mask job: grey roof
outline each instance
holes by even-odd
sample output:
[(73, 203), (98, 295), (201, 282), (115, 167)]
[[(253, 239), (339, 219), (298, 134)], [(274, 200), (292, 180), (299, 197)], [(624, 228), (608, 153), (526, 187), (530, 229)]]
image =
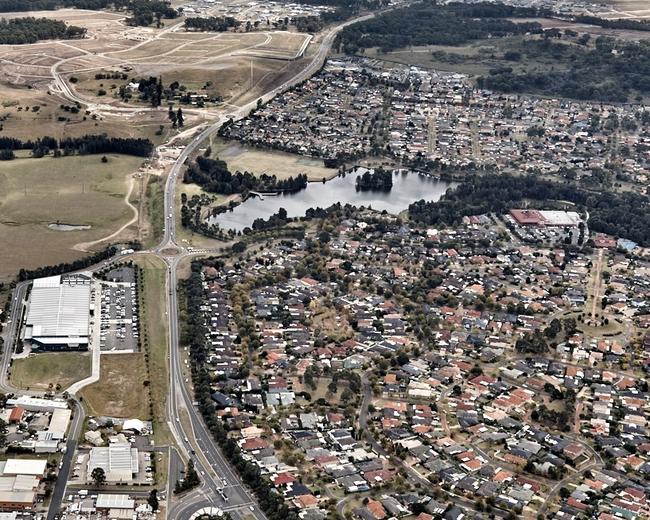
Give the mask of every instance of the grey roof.
[(84, 344), (88, 342), (90, 297), (91, 290), (90, 277), (77, 275), (73, 276), (56, 276), (38, 279), (33, 282), (26, 322), (29, 332), (27, 337), (40, 343), (55, 343)]

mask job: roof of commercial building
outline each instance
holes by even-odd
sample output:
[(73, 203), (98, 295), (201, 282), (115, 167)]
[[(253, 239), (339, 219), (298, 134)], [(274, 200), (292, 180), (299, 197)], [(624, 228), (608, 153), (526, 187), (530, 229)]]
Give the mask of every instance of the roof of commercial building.
[(538, 225), (544, 222), (544, 218), (539, 211), (535, 210), (523, 209), (511, 209), (510, 212), (511, 216), (521, 225)]
[(569, 211), (543, 210), (527, 209), (511, 209), (510, 214), (518, 224), (523, 226), (528, 225), (538, 225), (564, 227), (574, 227), (579, 225), (581, 221), (581, 217), (577, 212)]
[(129, 509), (133, 509), (135, 506), (135, 501), (128, 496), (130, 495), (120, 494), (98, 494), (96, 502), (96, 508), (108, 508)]
[(577, 226), (581, 221), (579, 214), (577, 212), (559, 211), (544, 210), (540, 212), (546, 223), (546, 225), (557, 226)]
[(20, 504), (29, 505), (34, 503), (36, 495), (36, 492), (32, 491), (0, 491), (0, 504)]
[(34, 490), (38, 487), (40, 480), (39, 478), (33, 475), (18, 475), (14, 476), (4, 476), (0, 477), (0, 491), (30, 491)]
[(0, 462), (0, 472), (3, 476), (18, 475), (29, 475), (40, 476), (44, 475), (46, 469), (47, 461), (38, 459), (9, 459), (3, 462)]
[(91, 286), (89, 277), (78, 275), (74, 276), (58, 276), (36, 279), (33, 283), (26, 321), (31, 337), (35, 339), (44, 338), (72, 338), (87, 337), (89, 332), (89, 315)]
[(131, 479), (133, 474), (138, 472), (139, 465), (138, 456), (138, 450), (134, 448), (129, 444), (112, 444), (107, 447), (95, 447), (91, 449), (88, 465), (88, 473), (90, 474), (92, 470), (98, 467), (104, 469), (107, 481), (121, 481)]
[(48, 399), (23, 395), (16, 398), (11, 398), (7, 400), (7, 404), (15, 406), (19, 406), (27, 410), (34, 411), (51, 411), (55, 409), (67, 409), (68, 405), (66, 401), (61, 399)]
[(52, 416), (48, 427), (48, 431), (53, 433), (54, 435), (62, 437), (64, 436), (68, 426), (71, 416), (72, 411), (69, 409), (56, 409), (52, 412)]

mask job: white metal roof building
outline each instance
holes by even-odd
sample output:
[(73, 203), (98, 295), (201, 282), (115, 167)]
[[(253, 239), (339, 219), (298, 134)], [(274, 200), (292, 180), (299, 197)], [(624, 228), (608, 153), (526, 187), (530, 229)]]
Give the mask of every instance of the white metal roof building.
[(52, 414), (47, 432), (52, 440), (60, 440), (64, 439), (71, 417), (72, 411), (69, 409), (57, 409), (52, 412)]
[(91, 274), (71, 274), (37, 279), (33, 281), (26, 319), (24, 339), (31, 342), (34, 348), (53, 349), (87, 349), (89, 340), (90, 303), (91, 289)]
[(68, 409), (68, 403), (62, 399), (51, 399), (22, 395), (16, 398), (11, 398), (7, 400), (7, 404), (11, 406), (17, 406), (30, 411), (35, 411), (52, 412), (58, 409)]
[(106, 477), (106, 481), (110, 483), (119, 482), (132, 482), (135, 474), (137, 474), (139, 469), (138, 452), (137, 448), (131, 448), (131, 444), (118, 444), (112, 444), (107, 447), (95, 447), (91, 449), (87, 472), (89, 480), (94, 469), (99, 467), (103, 469)]
[(8, 460), (0, 462), (0, 476), (7, 476), (28, 475), (42, 477), (45, 475), (47, 461), (40, 459), (8, 459)]
[(135, 501), (128, 496), (130, 495), (120, 494), (98, 494), (96, 501), (96, 509), (128, 509), (133, 510), (135, 507)]

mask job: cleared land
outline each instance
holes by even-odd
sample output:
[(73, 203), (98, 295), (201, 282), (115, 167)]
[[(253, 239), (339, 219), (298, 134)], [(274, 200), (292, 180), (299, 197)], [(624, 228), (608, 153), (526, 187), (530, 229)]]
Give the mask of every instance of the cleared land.
[[(108, 162), (103, 163), (99, 155), (17, 160), (0, 162), (0, 279), (6, 280), (13, 277), (20, 268), (29, 268), (69, 261), (79, 258), (83, 254), (72, 249), (75, 244), (99, 239), (116, 230), (133, 216), (124, 199), (128, 186), (128, 175), (137, 171), (142, 162), (141, 158), (108, 154)], [(47, 225), (57, 222), (76, 225), (90, 225), (91, 229), (72, 231), (59, 231), (51, 229)]]
[(101, 364), (100, 380), (84, 388), (81, 393), (89, 415), (103, 415), (122, 418), (139, 418), (145, 420), (149, 418), (148, 408), (149, 402), (146, 384), (146, 368), (143, 354), (138, 353), (134, 354), (116, 354), (102, 355)]
[(27, 358), (17, 359), (12, 363), (10, 380), (14, 386), (27, 390), (64, 390), (72, 384), (89, 376), (91, 371), (91, 359), (89, 353), (76, 352), (72, 353), (63, 352), (47, 353), (35, 354)]
[(320, 181), (324, 178), (331, 179), (338, 173), (336, 169), (324, 167), (322, 160), (309, 158), (284, 152), (263, 150), (247, 147), (239, 143), (231, 141), (215, 140), (212, 148), (214, 154), (227, 163), (230, 170), (248, 171), (257, 175), (265, 174), (274, 175), (279, 179), (283, 179), (305, 173), (310, 181)]
[[(165, 110), (138, 114), (127, 118), (127, 125), (124, 116), (104, 116), (94, 120), (82, 107), (77, 114), (70, 111), (74, 104), (47, 94), (39, 89), (23, 85), (0, 83), (0, 121), (1, 135), (27, 140), (45, 136), (51, 136), (56, 138), (71, 137), (103, 133), (114, 136), (147, 138), (157, 144), (164, 141), (168, 133), (169, 121)], [(167, 127), (166, 132), (161, 135), (155, 135), (161, 124)], [(5, 81), (13, 80), (12, 76), (2, 76)]]

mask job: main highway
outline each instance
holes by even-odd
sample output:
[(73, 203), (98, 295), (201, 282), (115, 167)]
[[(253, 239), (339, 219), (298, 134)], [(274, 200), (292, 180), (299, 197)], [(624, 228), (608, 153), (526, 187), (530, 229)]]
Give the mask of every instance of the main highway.
[[(255, 100), (219, 115), (206, 127), (195, 134), (184, 148), (171, 168), (166, 181), (164, 193), (164, 234), (160, 244), (149, 250), (136, 253), (155, 255), (167, 263), (166, 290), (166, 304), (169, 328), (168, 334), (169, 358), (169, 394), (166, 407), (167, 423), (179, 450), (171, 450), (167, 495), (167, 517), (171, 519), (188, 520), (200, 510), (213, 507), (226, 511), (236, 520), (240, 520), (245, 515), (260, 520), (266, 520), (253, 495), (227, 461), (213, 439), (195, 406), (191, 391), (184, 379), (182, 354), (180, 346), (178, 313), (177, 270), (182, 261), (198, 254), (185, 248), (176, 241), (176, 217), (178, 213), (175, 207), (176, 184), (188, 159), (192, 158), (209, 137), (216, 133), (228, 118), (239, 119), (246, 116), (259, 102)], [(330, 28), (321, 35), (317, 50), (301, 70), (288, 80), (259, 97), (262, 104), (312, 76), (322, 67), (339, 31), (348, 25), (376, 16), (368, 14)], [(16, 284), (8, 328), (5, 332), (6, 345), (0, 362), (0, 389), (6, 392), (20, 392), (12, 387), (7, 377), (28, 286), (27, 281)], [(53, 520), (60, 509), (84, 416), (82, 405), (71, 395), (74, 409), (74, 420), (68, 435), (67, 449), (53, 495), (47, 520)], [(201, 486), (177, 498), (173, 494), (173, 488), (179, 473), (179, 466), (192, 459), (201, 480)], [(74, 93), (54, 67), (53, 72), (55, 89), (73, 101), (78, 101)], [(105, 267), (109, 263), (127, 258), (119, 256), (85, 270), (95, 270)]]

